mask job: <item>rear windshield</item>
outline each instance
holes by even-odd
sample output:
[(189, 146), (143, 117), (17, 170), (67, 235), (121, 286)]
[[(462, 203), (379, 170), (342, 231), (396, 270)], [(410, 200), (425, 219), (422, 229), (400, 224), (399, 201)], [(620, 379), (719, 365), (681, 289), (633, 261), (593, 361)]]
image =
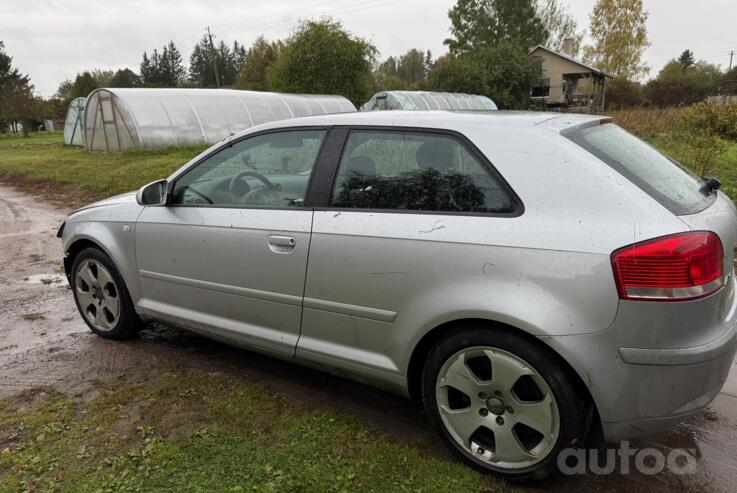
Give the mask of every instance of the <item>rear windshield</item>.
[(613, 124), (605, 124), (580, 130), (567, 136), (571, 140), (599, 158), (628, 179), (676, 215), (694, 214), (707, 208), (715, 199), (715, 194), (706, 194), (700, 190), (703, 184), (701, 180), (677, 163), (646, 143)]

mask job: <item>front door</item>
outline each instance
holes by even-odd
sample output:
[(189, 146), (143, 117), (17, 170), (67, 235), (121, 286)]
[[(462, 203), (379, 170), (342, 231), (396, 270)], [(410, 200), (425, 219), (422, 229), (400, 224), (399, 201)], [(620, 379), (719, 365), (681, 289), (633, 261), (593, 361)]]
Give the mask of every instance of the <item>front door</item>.
[(293, 354), (300, 328), (302, 302), (313, 212), (304, 206), (309, 180), (325, 134), (323, 129), (275, 131), (244, 138), (208, 156), (175, 180), (169, 205), (145, 208), (136, 226), (136, 252), (143, 296), (139, 306), (160, 319), (264, 350), (284, 354)]

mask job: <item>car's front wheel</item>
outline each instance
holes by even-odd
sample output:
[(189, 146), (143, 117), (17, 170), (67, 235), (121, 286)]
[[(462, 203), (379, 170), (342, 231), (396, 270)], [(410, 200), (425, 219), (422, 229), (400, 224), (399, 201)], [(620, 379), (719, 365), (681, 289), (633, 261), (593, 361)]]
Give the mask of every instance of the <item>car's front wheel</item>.
[(94, 248), (85, 248), (75, 257), (72, 267), (71, 278), (73, 283), (72, 288), (77, 307), (84, 320), (93, 332), (102, 337), (110, 339), (124, 339), (134, 337), (143, 325), (136, 313), (124, 282), (112, 261), (105, 253)]
[(430, 352), (422, 377), (422, 394), (424, 408), (446, 443), (463, 461), (480, 470), (495, 473), (512, 480), (543, 479), (556, 470), (558, 454), (563, 448), (586, 442), (587, 408), (577, 394), (564, 369), (546, 350), (511, 331), (486, 328), (475, 328), (456, 333), (439, 341)]

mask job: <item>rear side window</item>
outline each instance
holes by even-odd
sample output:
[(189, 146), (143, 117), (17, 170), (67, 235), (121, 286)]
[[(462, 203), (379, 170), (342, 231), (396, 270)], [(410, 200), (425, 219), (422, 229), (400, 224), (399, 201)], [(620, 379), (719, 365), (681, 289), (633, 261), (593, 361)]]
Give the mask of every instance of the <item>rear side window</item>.
[(450, 135), (409, 131), (375, 131), (353, 130), (350, 134), (345, 146), (334, 185), (331, 202), (332, 207), (346, 208), (423, 211), (493, 213), (514, 213), (518, 205), (512, 195), (490, 169), (468, 150), (460, 140)]
[(612, 124), (606, 124), (581, 130), (567, 136), (573, 141), (603, 161), (632, 182), (676, 215), (694, 214), (707, 208), (714, 200), (716, 196), (704, 194), (701, 190), (703, 184), (700, 179), (651, 146), (617, 126)]

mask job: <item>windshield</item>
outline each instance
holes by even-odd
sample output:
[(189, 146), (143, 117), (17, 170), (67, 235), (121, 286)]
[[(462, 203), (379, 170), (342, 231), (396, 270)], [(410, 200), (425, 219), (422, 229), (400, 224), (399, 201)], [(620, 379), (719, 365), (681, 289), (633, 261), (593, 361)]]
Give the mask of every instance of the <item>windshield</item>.
[(703, 184), (700, 179), (672, 160), (648, 144), (613, 124), (605, 124), (599, 126), (587, 128), (566, 136), (571, 140), (602, 160), (676, 215), (695, 214), (707, 208), (715, 200), (715, 194), (706, 194), (701, 191)]

